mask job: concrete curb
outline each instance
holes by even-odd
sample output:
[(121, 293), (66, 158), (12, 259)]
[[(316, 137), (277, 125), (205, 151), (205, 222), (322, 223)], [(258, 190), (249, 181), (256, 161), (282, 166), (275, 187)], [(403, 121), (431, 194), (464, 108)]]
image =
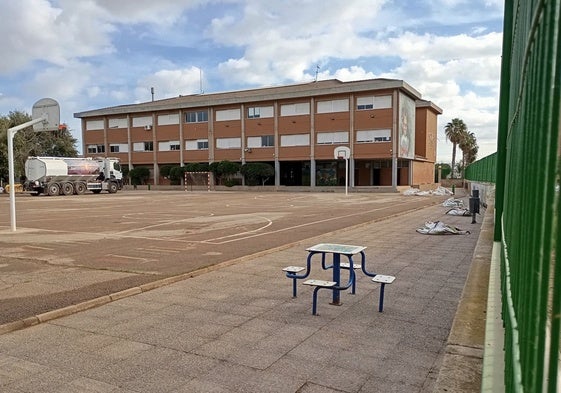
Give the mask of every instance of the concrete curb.
[(446, 346), (442, 363), (435, 387), (434, 392), (476, 393), (481, 391), (483, 358), (485, 339), (485, 329), (491, 255), (493, 246), (494, 216), (494, 206), (490, 204), (486, 210), (478, 240), (474, 252), (470, 269), (453, 322)]

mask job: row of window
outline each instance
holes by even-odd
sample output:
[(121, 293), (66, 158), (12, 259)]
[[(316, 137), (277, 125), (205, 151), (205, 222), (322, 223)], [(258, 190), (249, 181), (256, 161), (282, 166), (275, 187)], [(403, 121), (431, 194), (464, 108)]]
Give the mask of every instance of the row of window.
[[(378, 130), (362, 130), (356, 132), (356, 143), (368, 143), (391, 142), (391, 129), (380, 129)], [(349, 133), (345, 131), (339, 131), (337, 132), (323, 132), (317, 134), (317, 144), (328, 144), (349, 143)], [(280, 135), (280, 144), (283, 147), (302, 146), (310, 146), (310, 134)], [(274, 135), (263, 135), (265, 136), (248, 137), (246, 147), (251, 148), (274, 147)], [(216, 149), (237, 149), (241, 148), (241, 138), (237, 137), (230, 138), (216, 138)], [(208, 139), (185, 140), (185, 150), (208, 150)], [(181, 145), (179, 141), (162, 141), (158, 143), (158, 151), (177, 151), (181, 149)], [(151, 140), (150, 142), (134, 142), (132, 147), (134, 152), (145, 151), (154, 151), (154, 144)], [(128, 152), (128, 144), (109, 144), (110, 152), (115, 153), (121, 153)], [(105, 145), (92, 144), (87, 146), (88, 154), (105, 153)]]
[[(384, 96), (378, 96), (358, 97), (356, 101), (356, 110), (388, 109), (392, 107), (392, 95), (386, 95)], [(339, 99), (335, 100), (318, 101), (317, 106), (316, 113), (320, 114), (324, 113), (345, 112), (349, 112), (349, 99)], [(310, 115), (310, 102), (302, 102), (304, 103), (282, 104), (280, 107), (280, 116)], [(247, 108), (247, 119), (266, 118), (270, 118), (274, 117), (274, 107), (270, 105), (268, 106), (255, 106)], [(241, 109), (235, 109), (217, 110), (215, 116), (217, 122), (224, 121), (241, 120)], [(190, 111), (185, 113), (185, 123), (193, 123), (208, 122), (208, 110), (200, 110), (198, 111)], [(179, 114), (166, 114), (157, 116), (157, 125), (174, 125), (179, 124)], [(132, 127), (144, 127), (147, 129), (151, 129), (153, 121), (152, 116), (132, 117)], [(127, 128), (127, 118), (116, 118), (108, 120), (108, 129), (123, 128)], [(100, 130), (104, 129), (104, 120), (88, 120), (86, 123), (86, 130)]]

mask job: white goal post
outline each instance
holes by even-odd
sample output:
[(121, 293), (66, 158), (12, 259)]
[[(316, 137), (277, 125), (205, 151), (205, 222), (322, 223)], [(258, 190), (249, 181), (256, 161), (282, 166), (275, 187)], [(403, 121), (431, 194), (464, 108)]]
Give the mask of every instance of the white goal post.
[(184, 185), (185, 191), (204, 190), (211, 191), (211, 172), (184, 172)]

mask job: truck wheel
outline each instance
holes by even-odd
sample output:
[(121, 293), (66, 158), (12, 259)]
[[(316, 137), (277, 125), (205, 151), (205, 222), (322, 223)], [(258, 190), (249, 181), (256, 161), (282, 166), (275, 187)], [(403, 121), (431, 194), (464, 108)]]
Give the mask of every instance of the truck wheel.
[(110, 182), (108, 186), (108, 192), (111, 193), (116, 193), (118, 189), (118, 185), (114, 182)]
[(72, 183), (67, 182), (62, 184), (62, 191), (63, 195), (72, 195), (74, 192), (74, 187)]
[(77, 195), (81, 195), (85, 193), (87, 189), (87, 188), (86, 184), (82, 182), (79, 182), (75, 184), (74, 190)]
[(58, 183), (51, 183), (47, 185), (47, 192), (49, 196), (52, 196), (59, 195), (60, 191), (60, 187)]

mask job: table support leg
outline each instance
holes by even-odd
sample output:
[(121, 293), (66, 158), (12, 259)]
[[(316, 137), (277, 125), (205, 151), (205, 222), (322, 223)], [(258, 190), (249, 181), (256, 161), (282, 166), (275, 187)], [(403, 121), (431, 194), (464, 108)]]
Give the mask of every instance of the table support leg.
[[(333, 257), (333, 281), (336, 282), (336, 286), (340, 286), (340, 254), (334, 252)], [(334, 288), (333, 292), (332, 305), (341, 305), (340, 298), (340, 291)]]
[(383, 310), (384, 293), (385, 287), (385, 283), (381, 283), (380, 293), (379, 304), (379, 312), (382, 312)]

